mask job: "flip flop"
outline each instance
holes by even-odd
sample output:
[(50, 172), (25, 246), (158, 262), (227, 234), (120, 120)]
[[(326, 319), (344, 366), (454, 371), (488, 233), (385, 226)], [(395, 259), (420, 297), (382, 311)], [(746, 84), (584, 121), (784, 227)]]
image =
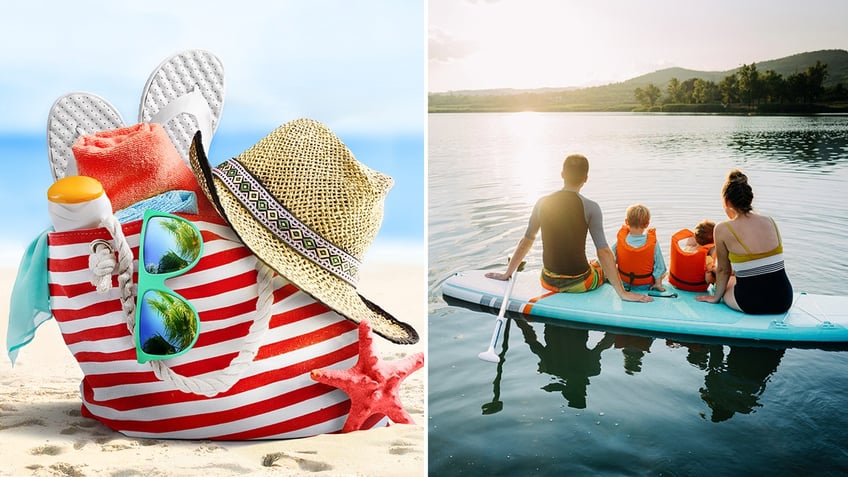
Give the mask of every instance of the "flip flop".
[(47, 145), (49, 162), (54, 180), (77, 174), (76, 160), (71, 149), (78, 137), (96, 132), (124, 127), (124, 123), (120, 114), (108, 101), (94, 94), (83, 92), (74, 92), (60, 97), (53, 104), (48, 115), (47, 130)]
[(186, 50), (167, 58), (153, 71), (144, 88), (139, 111), (139, 122), (156, 123), (162, 124), (183, 159), (188, 163), (189, 152), (192, 140), (197, 130), (201, 131), (204, 150), (208, 149), (222, 113), (224, 98), (224, 72), (222, 62), (212, 53), (202, 50)]

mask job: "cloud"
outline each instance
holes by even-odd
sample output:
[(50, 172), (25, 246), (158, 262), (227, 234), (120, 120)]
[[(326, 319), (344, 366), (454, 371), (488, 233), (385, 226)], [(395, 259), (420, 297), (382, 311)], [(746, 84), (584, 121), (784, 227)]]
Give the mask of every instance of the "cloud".
[(429, 27), (428, 57), (430, 61), (445, 62), (445, 63), (464, 58), (472, 54), (480, 48), (475, 42), (459, 39), (452, 36), (441, 28), (435, 27)]

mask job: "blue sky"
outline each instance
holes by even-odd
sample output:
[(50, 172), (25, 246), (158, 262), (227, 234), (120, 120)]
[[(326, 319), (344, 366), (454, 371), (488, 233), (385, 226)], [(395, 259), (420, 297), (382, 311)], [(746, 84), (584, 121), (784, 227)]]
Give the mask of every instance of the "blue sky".
[(715, 0), (707, 2), (689, 2), (678, 0), (599, 0), (588, 2), (552, 0), (428, 0), (429, 57), (428, 66), (428, 90), (433, 92), (468, 89), (588, 86), (617, 82), (657, 70), (674, 66), (698, 70), (724, 71), (748, 64), (821, 49), (848, 49), (848, 2), (841, 0)]
[(62, 1), (34, 1), (4, 3), (0, 34), (0, 132), (44, 132), (48, 110), (55, 99), (64, 93), (81, 90), (99, 94), (114, 104), (130, 125), (136, 120), (142, 88), (151, 72), (163, 59), (180, 50), (194, 48), (208, 49), (220, 57), (226, 70), (227, 92), (220, 132), (270, 130), (288, 120), (307, 116), (328, 124), (338, 134), (423, 133), (425, 108), (425, 5), (423, 1), (293, 1), (147, 0), (142, 2)]
[[(384, 231), (410, 230), (405, 237), (417, 234), (416, 246), (423, 255), (424, 203), (424, 139), (426, 119), (426, 2), (420, 1), (369, 0), (352, 2), (343, 0), (278, 1), (256, 0), (147, 0), (140, 2), (69, 1), (34, 1), (5, 3), (0, 20), (0, 165), (9, 173), (0, 177), (0, 265), (16, 264), (25, 244), (49, 224), (44, 193), (52, 181), (47, 163), (45, 134), (49, 108), (58, 97), (75, 90), (94, 93), (113, 103), (128, 125), (136, 124), (143, 87), (153, 70), (166, 58), (184, 49), (201, 48), (219, 56), (225, 68), (226, 92), (223, 114), (210, 151), (214, 164), (241, 152), (278, 126), (296, 118), (307, 117), (324, 123), (345, 141), (360, 161), (395, 178), (395, 186), (387, 198)], [(391, 253), (408, 254), (403, 242), (397, 253), (384, 246)]]

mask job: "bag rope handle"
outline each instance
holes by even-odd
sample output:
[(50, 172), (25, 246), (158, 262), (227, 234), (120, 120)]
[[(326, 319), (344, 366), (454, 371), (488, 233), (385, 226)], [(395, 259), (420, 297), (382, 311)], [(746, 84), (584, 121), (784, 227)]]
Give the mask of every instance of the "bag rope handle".
[[(269, 327), (274, 301), (274, 285), (275, 271), (260, 260), (256, 260), (258, 296), (256, 308), (257, 315), (244, 338), (244, 344), (238, 355), (231, 361), (228, 367), (213, 373), (191, 377), (184, 376), (174, 371), (162, 360), (148, 361), (157, 379), (171, 384), (181, 391), (211, 397), (230, 389), (241, 377), (255, 358), (265, 333)], [(133, 266), (133, 255), (120, 224), (114, 216), (107, 216), (101, 223), (111, 234), (118, 249), (117, 269), (114, 268), (114, 253), (107, 241), (96, 241), (91, 244), (92, 251), (88, 262), (93, 275), (92, 282), (100, 291), (104, 275), (109, 277), (109, 285), (104, 287), (106, 292), (111, 286), (111, 273), (117, 272), (121, 304), (129, 332), (133, 336), (135, 325), (135, 288), (132, 282)]]

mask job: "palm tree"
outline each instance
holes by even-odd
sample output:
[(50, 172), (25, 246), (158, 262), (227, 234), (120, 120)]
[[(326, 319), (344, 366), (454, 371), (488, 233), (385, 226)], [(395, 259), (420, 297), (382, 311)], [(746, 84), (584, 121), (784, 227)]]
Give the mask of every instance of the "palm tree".
[(198, 332), (198, 322), (194, 310), (182, 299), (171, 294), (157, 290), (151, 290), (157, 296), (149, 298), (145, 296), (148, 304), (162, 317), (167, 341), (176, 348), (171, 354), (185, 349), (192, 344)]
[(160, 260), (159, 269), (158, 273), (165, 273), (184, 268), (190, 263), (197, 259), (201, 249), (201, 238), (197, 231), (187, 221), (166, 217), (162, 217), (156, 222), (174, 237), (176, 250), (169, 250)]
[(145, 341), (142, 346), (142, 349), (146, 354), (154, 356), (165, 356), (175, 354), (177, 353), (177, 349), (163, 337), (159, 334), (156, 334)]

